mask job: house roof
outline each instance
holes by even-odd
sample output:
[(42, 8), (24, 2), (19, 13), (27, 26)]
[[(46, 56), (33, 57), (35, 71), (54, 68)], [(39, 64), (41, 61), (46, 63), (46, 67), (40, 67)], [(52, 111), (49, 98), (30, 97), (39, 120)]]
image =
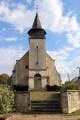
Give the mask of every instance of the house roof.
[(72, 79), (71, 82), (77, 82), (78, 81), (78, 77), (76, 77)]

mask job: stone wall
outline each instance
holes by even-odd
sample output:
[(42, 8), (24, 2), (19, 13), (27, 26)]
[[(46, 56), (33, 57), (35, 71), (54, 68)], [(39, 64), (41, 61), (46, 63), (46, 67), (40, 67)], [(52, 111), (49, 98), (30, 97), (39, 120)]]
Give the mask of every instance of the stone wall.
[(14, 93), (15, 95), (15, 111), (18, 112), (30, 112), (31, 108), (30, 97), (30, 92), (20, 91)]
[(16, 61), (16, 84), (28, 85), (28, 79), (27, 79), (29, 76), (29, 69), (26, 69), (26, 66), (29, 67), (29, 52), (27, 52), (21, 59)]
[(35, 89), (34, 86), (34, 75), (37, 73), (41, 75), (41, 79), (42, 89), (46, 89), (47, 81), (46, 70), (41, 70), (43, 71), (39, 70), (40, 71), (36, 70), (38, 71), (33, 70), (35, 71), (31, 70), (33, 71), (29, 70), (29, 88), (30, 90), (34, 90)]
[[(30, 53), (29, 50), (21, 59), (16, 61), (16, 65), (14, 71), (12, 75), (12, 85), (16, 85), (20, 84), (24, 85), (28, 85), (30, 90), (34, 90), (35, 89), (34, 86), (34, 75), (37, 73), (41, 75), (42, 79), (42, 89), (45, 89), (47, 84), (52, 85), (56, 84), (56, 85), (60, 86), (61, 84), (61, 80), (60, 75), (57, 71), (55, 65), (55, 61), (46, 53), (45, 52), (45, 39), (37, 39), (39, 40), (32, 39), (30, 42), (31, 46), (33, 46), (29, 49), (31, 49)], [(36, 47), (39, 44), (39, 45), (38, 48), (38, 60), (39, 64), (37, 66), (36, 63), (37, 58), (36, 54), (37, 56), (36, 50), (37, 48)], [(35, 54), (35, 56), (33, 55), (31, 54)], [(34, 47), (34, 51), (33, 48), (31, 48)], [(32, 67), (33, 65), (35, 67)], [(35, 45), (34, 43), (35, 40)], [(42, 48), (43, 45), (43, 50)], [(41, 43), (40, 41), (42, 41)], [(38, 43), (40, 42), (40, 43), (41, 44)], [(30, 57), (31, 55), (31, 59)], [(32, 63), (32, 66), (31, 65)]]
[(46, 69), (46, 54), (45, 43), (45, 39), (29, 39), (29, 69)]
[(47, 72), (47, 76), (49, 76), (49, 85), (55, 85), (53, 84), (60, 86), (61, 86), (61, 80), (60, 75), (57, 71), (55, 65), (55, 60), (53, 60), (46, 52), (46, 60)]
[(70, 113), (75, 111), (79, 109), (80, 109), (80, 90), (69, 90), (66, 92), (62, 92), (62, 109), (63, 113)]

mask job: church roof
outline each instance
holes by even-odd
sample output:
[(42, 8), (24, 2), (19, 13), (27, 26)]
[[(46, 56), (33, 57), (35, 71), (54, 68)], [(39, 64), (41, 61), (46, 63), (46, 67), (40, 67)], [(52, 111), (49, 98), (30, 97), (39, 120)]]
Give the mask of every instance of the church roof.
[(39, 29), (42, 29), (42, 27), (39, 19), (38, 12), (36, 12), (36, 14), (32, 28), (33, 29), (37, 29), (35, 28)]

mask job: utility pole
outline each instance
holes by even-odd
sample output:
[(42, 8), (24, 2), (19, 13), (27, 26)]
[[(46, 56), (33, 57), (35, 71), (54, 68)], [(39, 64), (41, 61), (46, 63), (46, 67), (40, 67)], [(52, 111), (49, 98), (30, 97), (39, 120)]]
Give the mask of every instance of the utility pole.
[(68, 72), (68, 81), (70, 81), (70, 76)]
[(79, 76), (77, 77), (80, 77), (80, 67), (75, 68), (78, 69), (79, 69)]
[(79, 73), (77, 83), (80, 87), (80, 67), (75, 68), (78, 69), (79, 69)]

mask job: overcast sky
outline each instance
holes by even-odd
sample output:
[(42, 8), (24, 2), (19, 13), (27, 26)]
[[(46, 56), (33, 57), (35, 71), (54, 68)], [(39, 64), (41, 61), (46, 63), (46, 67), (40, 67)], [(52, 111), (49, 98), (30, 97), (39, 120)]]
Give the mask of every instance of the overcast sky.
[(10, 75), (12, 74), (12, 70), (14, 63), (17, 59), (19, 59), (28, 51), (29, 47), (29, 42), (28, 37), (29, 37), (27, 33), (28, 31), (31, 27), (33, 23), (35, 17), (36, 11), (35, 6), (38, 5), (38, 12), (42, 27), (45, 29), (47, 33), (46, 38), (46, 50), (49, 55), (54, 59), (55, 59), (55, 63), (57, 70), (61, 75), (63, 82), (68, 80), (68, 76), (67, 74), (69, 73), (71, 79), (77, 76), (78, 76), (78, 69), (75, 68), (80, 67), (80, 0), (0, 0), (0, 74), (5, 73), (6, 73)]

